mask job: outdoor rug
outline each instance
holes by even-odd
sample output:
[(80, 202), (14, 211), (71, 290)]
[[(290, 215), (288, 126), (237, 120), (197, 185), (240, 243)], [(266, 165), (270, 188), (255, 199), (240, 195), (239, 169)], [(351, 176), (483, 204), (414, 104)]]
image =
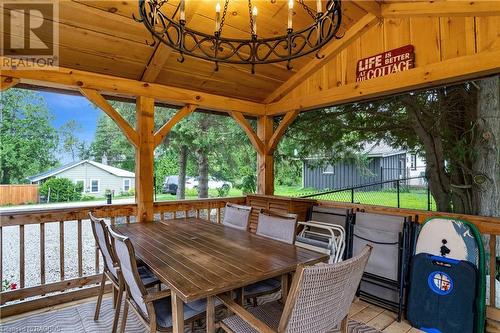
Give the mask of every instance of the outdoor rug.
[[(86, 303), (54, 311), (36, 314), (14, 321), (0, 324), (0, 332), (5, 333), (23, 333), (27, 332), (50, 333), (107, 333), (111, 332), (112, 324), (114, 315), (114, 311), (111, 298), (105, 298), (102, 303), (100, 316), (98, 321), (93, 321), (95, 306), (95, 302)], [(137, 316), (134, 311), (130, 310), (128, 315), (126, 329), (126, 333), (146, 333), (150, 331)], [(355, 321), (350, 320), (348, 324), (348, 333), (379, 333), (380, 331)], [(205, 332), (204, 324), (202, 320), (195, 323), (193, 332), (188, 325), (184, 328), (186, 333), (190, 332), (197, 333)], [(220, 310), (216, 317), (224, 315), (225, 310)]]

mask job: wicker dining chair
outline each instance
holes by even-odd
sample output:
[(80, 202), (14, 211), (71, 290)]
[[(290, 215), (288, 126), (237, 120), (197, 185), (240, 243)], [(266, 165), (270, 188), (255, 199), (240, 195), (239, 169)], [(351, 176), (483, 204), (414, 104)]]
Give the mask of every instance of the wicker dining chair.
[[(125, 332), (127, 318), (130, 305), (146, 325), (150, 327), (150, 332), (165, 331), (172, 332), (172, 319), (171, 290), (154, 291), (152, 292), (146, 289), (140, 278), (138, 268), (135, 259), (135, 252), (132, 244), (129, 238), (117, 232), (110, 227), (108, 228), (112, 239), (112, 247), (117, 256), (119, 267), (118, 273), (124, 283), (124, 287), (126, 295), (120, 330), (121, 333)], [(198, 319), (201, 319), (206, 310), (206, 300), (204, 299), (184, 304), (184, 321), (188, 323)], [(218, 299), (215, 305), (221, 305)]]
[(224, 225), (241, 230), (247, 231), (249, 227), (250, 219), (252, 211), (252, 206), (246, 206), (229, 203), (227, 203), (225, 207), (224, 213), (224, 217), (222, 223)]
[[(112, 329), (112, 333), (116, 332), (119, 317), (120, 307), (123, 292), (123, 288), (120, 288), (120, 277), (117, 271), (117, 260), (112, 248), (110, 241), (110, 236), (106, 224), (103, 219), (98, 219), (89, 212), (89, 216), (91, 223), (93, 234), (98, 248), (103, 258), (103, 270), (99, 293), (96, 305), (94, 320), (98, 321), (106, 279), (112, 282), (113, 290), (113, 298), (114, 296), (113, 306), (115, 309), (115, 315)], [(142, 282), (148, 289), (156, 285), (161, 286), (161, 283), (147, 267), (141, 265), (138, 269), (139, 275)]]
[[(299, 266), (293, 280), (288, 298), (284, 305), (276, 301), (272, 302), (247, 310), (238, 305), (226, 295), (218, 296), (226, 306), (231, 307), (236, 314), (221, 321), (221, 327), (227, 332), (235, 333), (278, 332), (296, 333), (309, 332), (322, 333), (340, 329), (343, 332), (347, 332), (347, 316), (372, 249), (370, 246), (366, 246), (356, 257), (342, 262), (331, 264), (320, 264), (313, 266)], [(259, 327), (258, 331), (253, 327)]]
[[(290, 244), (294, 244), (296, 235), (297, 219), (297, 214), (284, 214), (262, 209), (259, 214), (257, 229), (256, 234), (261, 236), (266, 237), (286, 243)], [(252, 299), (255, 307), (257, 304), (257, 297), (274, 293), (281, 289), (281, 281), (275, 278), (272, 278), (243, 287), (244, 299)]]

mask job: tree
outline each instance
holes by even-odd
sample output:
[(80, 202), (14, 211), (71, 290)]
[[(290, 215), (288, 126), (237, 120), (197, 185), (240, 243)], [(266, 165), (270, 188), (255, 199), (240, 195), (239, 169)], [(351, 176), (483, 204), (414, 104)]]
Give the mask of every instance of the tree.
[(60, 134), (59, 134), (61, 142), (61, 150), (66, 153), (69, 153), (73, 162), (79, 154), (82, 142), (81, 142), (76, 135), (77, 132), (81, 130), (81, 126), (73, 119), (68, 121), (61, 126), (59, 130)]
[[(94, 139), (90, 146), (91, 156), (97, 161), (131, 171), (135, 170), (135, 151), (133, 146), (126, 138), (120, 129), (112, 119), (103, 112), (98, 120)], [(131, 124), (135, 124), (135, 105), (131, 103), (121, 102), (116, 102), (112, 101), (111, 103), (116, 110)]]
[[(341, 157), (351, 156), (358, 151), (362, 142), (373, 140), (384, 140), (392, 145), (418, 151), (426, 158), (426, 172), (432, 194), (440, 211), (454, 211), (460, 213), (475, 213), (479, 205), (478, 198), (475, 194), (473, 164), (484, 157), (476, 154), (475, 134), (478, 123), (478, 83), (469, 82), (461, 84), (431, 89), (425, 91), (409, 93), (364, 103), (356, 103), (301, 115), (288, 132), (298, 148), (299, 155), (303, 157), (314, 155), (325, 156), (330, 160), (335, 160)], [(484, 102), (489, 105), (488, 117), (495, 113), (497, 117), (487, 118), (493, 128), (498, 128), (498, 104), (490, 101), (498, 98), (498, 94), (488, 93), (484, 99), (491, 102)], [(486, 176), (492, 179), (498, 175), (492, 174)], [(489, 91), (496, 89), (490, 87)], [(489, 172), (494, 172), (490, 167)]]
[(479, 84), (479, 93), (477, 111), (477, 119), (475, 129), (475, 135), (473, 144), (474, 158), (474, 162), (472, 167), (473, 181), (473, 191), (474, 199), (477, 203), (475, 214), (487, 216), (500, 216), (500, 78), (499, 76), (481, 80)]
[(51, 123), (53, 117), (49, 112), (44, 99), (41, 95), (32, 91), (13, 88), (1, 93), (0, 99), (2, 108), (0, 123), (0, 160), (1, 180), (2, 184), (24, 183), (27, 177), (47, 170), (56, 165), (57, 161), (55, 155), (58, 143), (58, 133)]

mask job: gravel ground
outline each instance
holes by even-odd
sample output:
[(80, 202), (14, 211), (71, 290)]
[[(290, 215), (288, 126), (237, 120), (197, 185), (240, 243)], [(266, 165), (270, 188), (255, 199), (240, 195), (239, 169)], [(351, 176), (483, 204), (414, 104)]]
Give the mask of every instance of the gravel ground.
[[(20, 265), (19, 226), (2, 227), (2, 247), (3, 279), (19, 285), (20, 281)], [(40, 285), (40, 224), (25, 225), (25, 287)], [(59, 253), (60, 249), (59, 238), (59, 222), (45, 223), (45, 265), (46, 283), (60, 281)], [(64, 222), (64, 262), (65, 280), (78, 277), (77, 220)], [(83, 275), (95, 275), (95, 243), (91, 227), (90, 220), (82, 220), (82, 245)], [(125, 218), (116, 218), (116, 223), (125, 223)], [(206, 218), (206, 211), (204, 210), (199, 212), (201, 218)], [(166, 213), (164, 218), (173, 218), (173, 213)], [(215, 210), (213, 210), (211, 216), (212, 221), (216, 220)], [(176, 218), (184, 218), (184, 212), (179, 212)], [(190, 211), (188, 216), (195, 216), (195, 211)], [(99, 262), (102, 272), (102, 257)], [(156, 214), (155, 219), (159, 220), (160, 216)], [(135, 218), (131, 217), (131, 222), (135, 222)]]
[[(19, 226), (2, 227), (2, 249), (3, 271), (3, 279), (19, 284), (20, 280), (19, 274), (20, 270), (19, 255), (20, 257), (19, 236)], [(25, 225), (25, 287), (34, 286), (40, 284), (40, 225)], [(60, 247), (59, 242), (59, 223), (45, 223), (45, 265), (46, 283), (55, 282), (60, 280), (59, 254)], [(65, 279), (78, 278), (77, 222), (78, 221), (67, 221), (64, 225), (64, 261)], [(83, 275), (91, 275), (95, 273), (95, 250), (94, 239), (91, 228), (90, 221), (84, 220), (82, 223), (82, 243)], [(102, 266), (102, 259), (100, 263)]]

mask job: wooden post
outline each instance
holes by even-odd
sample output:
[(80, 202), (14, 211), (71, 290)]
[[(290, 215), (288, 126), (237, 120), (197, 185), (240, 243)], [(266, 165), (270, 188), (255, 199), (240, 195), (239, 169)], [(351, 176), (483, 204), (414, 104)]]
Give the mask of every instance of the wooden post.
[[(268, 151), (268, 149), (264, 149), (264, 152), (257, 152), (257, 194), (274, 195), (274, 160), (273, 151)], [(273, 117), (267, 116), (260, 116), (257, 121), (257, 135), (266, 148), (273, 134)]]
[(154, 99), (138, 95), (136, 103), (136, 129), (139, 139), (138, 145), (136, 149), (136, 184), (137, 222), (148, 222), (153, 221), (153, 194), (154, 152)]

